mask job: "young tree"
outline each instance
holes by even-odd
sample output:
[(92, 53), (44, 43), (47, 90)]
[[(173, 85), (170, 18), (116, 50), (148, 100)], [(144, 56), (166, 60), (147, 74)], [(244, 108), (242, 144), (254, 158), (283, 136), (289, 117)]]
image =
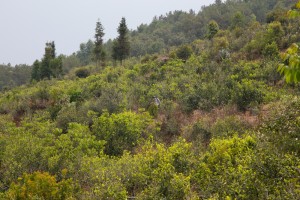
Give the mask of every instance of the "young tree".
[(50, 42), (48, 44), (51, 58), (54, 59), (56, 56), (56, 50), (54, 41)]
[(208, 25), (208, 32), (207, 36), (209, 40), (210, 40), (216, 35), (219, 30), (219, 26), (216, 21), (212, 20), (211, 20)]
[(63, 72), (62, 67), (63, 65), (62, 60), (62, 56), (59, 56), (59, 57), (52, 59), (51, 60), (49, 64), (50, 70), (51, 70), (51, 74), (54, 78), (58, 78), (62, 73)]
[(62, 75), (62, 57), (56, 57), (55, 46), (55, 44), (53, 40), (52, 42), (48, 42), (46, 43), (45, 52), (44, 56), (41, 62), (37, 61), (33, 64), (33, 66), (31, 78), (33, 80), (37, 80), (37, 81), (41, 80), (45, 78), (49, 79), (53, 77), (57, 78), (61, 73)]
[(55, 46), (54, 42), (47, 42), (46, 45), (45, 49), (45, 53), (41, 63), (40, 72), (40, 79), (42, 79), (46, 78), (50, 79), (51, 75), (50, 62), (54, 57), (55, 59)]
[(80, 45), (80, 49), (77, 53), (76, 55), (79, 60), (81, 64), (81, 65), (85, 66), (83, 65), (88, 65), (90, 62), (92, 57), (94, 46), (95, 45), (93, 41), (91, 40), (89, 40), (85, 43), (81, 43)]
[(245, 24), (245, 16), (239, 11), (235, 13), (232, 18), (230, 28), (233, 29), (237, 28), (238, 27), (243, 27)]
[(118, 28), (118, 31), (119, 35), (113, 44), (113, 52), (112, 56), (114, 60), (119, 60), (121, 63), (122, 65), (122, 62), (125, 58), (129, 56), (130, 50), (130, 45), (128, 37), (128, 29), (127, 27), (125, 18), (123, 17)]
[(40, 68), (41, 64), (37, 59), (33, 64), (31, 74), (31, 78), (32, 82), (34, 80), (39, 81), (40, 79)]
[(105, 59), (105, 52), (103, 48), (103, 36), (105, 35), (103, 31), (104, 31), (104, 29), (100, 21), (98, 20), (96, 23), (95, 36), (94, 49), (93, 54), (94, 52), (94, 56), (96, 63), (96, 64), (98, 67), (98, 63), (102, 61), (103, 63)]

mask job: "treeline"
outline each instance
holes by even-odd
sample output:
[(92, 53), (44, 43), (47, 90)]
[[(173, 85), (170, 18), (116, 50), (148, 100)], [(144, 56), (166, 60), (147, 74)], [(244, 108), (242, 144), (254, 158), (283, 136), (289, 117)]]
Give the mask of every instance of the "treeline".
[[(176, 11), (167, 13), (158, 17), (154, 17), (153, 21), (148, 25), (142, 24), (135, 30), (129, 31), (125, 22), (126, 33), (122, 43), (127, 45), (126, 49), (125, 47), (115, 48), (119, 44), (120, 46), (120, 33), (118, 38), (103, 43), (103, 35), (100, 38), (101, 44), (95, 45), (99, 38), (94, 41), (90, 40), (88, 42), (80, 44), (80, 50), (71, 55), (67, 56), (61, 55), (59, 56), (61, 64), (56, 64), (61, 65), (59, 75), (66, 74), (73, 68), (81, 66), (85, 66), (91, 63), (102, 63), (102, 65), (108, 64), (114, 60), (119, 60), (131, 56), (142, 56), (148, 54), (160, 53), (164, 50), (168, 51), (174, 47), (179, 45), (191, 43), (197, 39), (203, 39), (208, 37), (208, 26), (212, 20), (216, 22), (221, 29), (234, 29), (238, 26), (242, 29), (248, 26), (254, 21), (262, 23), (277, 21), (284, 23), (287, 10), (297, 1), (295, 0), (273, 0), (261, 1), (257, 0), (249, 1), (237, 1), (229, 0), (224, 2), (218, 1), (211, 5), (202, 7), (200, 11), (196, 14), (192, 9), (190, 12)], [(41, 78), (51, 76), (55, 77), (59, 74), (53, 75), (47, 71), (48, 75), (37, 75)], [(117, 54), (118, 49), (124, 49), (125, 56)], [(101, 48), (98, 53), (94, 50)], [(39, 64), (34, 63), (36, 69)], [(104, 32), (104, 27), (102, 27), (102, 35)], [(95, 36), (98, 34), (96, 30)], [(100, 57), (103, 61), (99, 61)], [(118, 29), (122, 26), (120, 24)], [(33, 73), (40, 73), (36, 71)], [(36, 77), (33, 79), (40, 79)]]
[(12, 66), (9, 64), (7, 65), (3, 64), (1, 65), (0, 66), (0, 91), (11, 89), (11, 88), (25, 84), (30, 82), (31, 73), (32, 67), (24, 64), (25, 65), (20, 65)]
[(56, 78), (60, 77), (68, 72), (72, 68), (76, 67), (80, 65), (86, 65), (93, 61), (97, 66), (104, 66), (107, 59), (112, 59), (115, 61), (119, 61), (121, 62), (129, 56), (130, 44), (128, 38), (128, 33), (129, 31), (126, 24), (126, 19), (123, 17), (120, 23), (118, 29), (119, 36), (115, 39), (110, 54), (112, 58), (107, 58), (107, 51), (104, 47), (103, 40), (104, 35), (105, 35), (103, 26), (99, 20), (96, 22), (95, 35), (95, 42), (90, 41), (85, 45), (80, 45), (82, 52), (67, 57), (62, 55), (56, 57), (55, 46), (54, 41), (46, 43), (45, 51), (44, 56), (41, 61), (36, 60), (33, 64), (31, 76), (31, 80), (39, 81), (45, 79)]
[(46, 43), (45, 52), (42, 60), (40, 61), (36, 60), (33, 64), (31, 76), (31, 79), (37, 81), (45, 79), (50, 79), (51, 77), (58, 78), (62, 73), (62, 57), (56, 57), (56, 53), (55, 44), (52, 40), (52, 42), (48, 42)]

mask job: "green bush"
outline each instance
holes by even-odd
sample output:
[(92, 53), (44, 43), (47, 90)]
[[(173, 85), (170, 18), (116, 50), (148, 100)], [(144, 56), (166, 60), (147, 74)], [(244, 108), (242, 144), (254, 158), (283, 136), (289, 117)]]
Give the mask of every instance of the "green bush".
[(75, 71), (75, 75), (80, 78), (85, 78), (89, 76), (90, 75), (90, 71), (88, 69), (84, 68), (80, 68)]
[(73, 196), (74, 187), (72, 179), (64, 180), (57, 182), (55, 177), (46, 172), (45, 173), (41, 172), (35, 172), (32, 174), (24, 174), (16, 183), (12, 183), (9, 189), (6, 194), (8, 199), (30, 200), (39, 199), (75, 199)]
[(279, 149), (284, 152), (300, 155), (300, 141), (299, 143), (300, 137), (300, 112), (299, 114), (300, 106), (300, 101), (298, 97), (286, 96), (282, 98), (282, 100), (272, 105), (272, 111), (269, 116), (265, 121), (261, 128), (261, 132), (265, 134), (271, 142), (273, 144)]
[(187, 45), (183, 45), (179, 47), (176, 51), (176, 55), (178, 58), (183, 60), (184, 61), (185, 61), (191, 56), (193, 52), (191, 47)]
[(105, 112), (98, 118), (94, 118), (94, 124), (92, 128), (94, 133), (98, 139), (107, 141), (104, 152), (108, 155), (118, 156), (122, 155), (124, 150), (132, 151), (135, 146), (136, 146), (143, 135), (147, 134), (147, 131), (145, 130), (151, 121), (151, 117), (148, 113), (136, 114), (132, 112), (123, 112), (119, 114), (115, 114), (109, 115), (109, 113)]
[(277, 46), (276, 42), (272, 42), (272, 43), (266, 45), (263, 50), (262, 53), (265, 57), (274, 59), (278, 58), (279, 54), (278, 46)]
[(251, 80), (243, 79), (241, 82), (236, 84), (236, 86), (233, 91), (234, 95), (233, 96), (233, 100), (236, 104), (239, 110), (242, 111), (246, 111), (249, 107), (249, 106), (258, 104), (262, 103), (263, 99), (263, 94), (260, 89), (260, 84), (257, 82)]
[(233, 134), (237, 134), (241, 135), (244, 134), (246, 130), (250, 128), (248, 124), (240, 119), (239, 117), (235, 116), (229, 116), (223, 119), (219, 119), (212, 125), (211, 130), (212, 133), (214, 138), (222, 138), (231, 137), (235, 135)]

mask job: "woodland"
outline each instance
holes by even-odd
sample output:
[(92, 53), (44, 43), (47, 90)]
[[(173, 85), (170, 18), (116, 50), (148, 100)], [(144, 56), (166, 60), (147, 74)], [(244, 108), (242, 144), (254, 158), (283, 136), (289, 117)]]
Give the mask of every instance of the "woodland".
[(105, 27), (97, 20), (94, 38), (79, 45), (79, 50), (71, 55), (56, 55), (54, 41), (46, 43), (44, 57), (30, 65), (0, 65), (0, 199), (21, 200), (107, 199), (116, 200), (134, 199), (157, 200), (263, 200), (300, 199), (300, 47), (300, 2), (296, 0), (217, 0), (212, 4), (204, 7), (198, 12), (173, 11), (160, 16), (155, 16), (150, 24), (142, 24), (135, 30), (128, 30), (126, 19), (122, 17), (118, 29), (119, 37), (104, 42)]

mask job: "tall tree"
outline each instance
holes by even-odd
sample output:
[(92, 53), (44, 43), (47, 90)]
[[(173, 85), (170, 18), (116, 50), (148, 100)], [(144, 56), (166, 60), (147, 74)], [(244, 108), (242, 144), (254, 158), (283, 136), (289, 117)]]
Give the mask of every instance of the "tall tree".
[(101, 62), (103, 63), (105, 59), (105, 52), (103, 48), (103, 38), (105, 34), (104, 33), (104, 29), (100, 21), (98, 20), (96, 23), (95, 36), (94, 49), (93, 54), (94, 52), (94, 56), (96, 63), (97, 67), (99, 63), (99, 62), (103, 61)]
[(129, 56), (130, 50), (130, 45), (128, 37), (128, 32), (129, 32), (126, 24), (126, 20), (123, 16), (119, 25), (118, 30), (119, 35), (113, 44), (113, 52), (112, 56), (114, 60), (119, 60), (121, 63), (122, 65), (122, 62), (125, 58)]
[(95, 45), (93, 41), (92, 40), (89, 40), (85, 43), (81, 43), (80, 45), (80, 49), (77, 53), (76, 55), (77, 57), (80, 61), (81, 65), (88, 65), (91, 61), (92, 56), (94, 47)]
[(49, 79), (52, 77), (56, 77), (54, 78), (60, 77), (58, 76), (62, 74), (62, 57), (56, 57), (56, 53), (55, 44), (53, 40), (52, 42), (48, 42), (46, 43), (45, 52), (44, 56), (40, 63), (38, 60), (34, 62), (32, 70), (31, 79), (39, 81), (45, 78)]
[(207, 36), (210, 41), (215, 35), (216, 35), (219, 30), (219, 26), (216, 21), (212, 20), (211, 20), (208, 25), (208, 31)]
[(62, 56), (59, 56), (55, 58), (50, 60), (49, 67), (51, 71), (51, 75), (55, 78), (58, 78), (62, 73), (63, 72), (62, 67), (63, 63), (62, 62)]
[(48, 44), (50, 52), (50, 55), (53, 60), (56, 56), (56, 50), (54, 41), (50, 42)]
[(40, 72), (41, 68), (40, 70), (41, 63), (37, 60), (33, 63), (31, 74), (31, 80), (34, 80), (39, 81), (41, 77)]
[(40, 72), (40, 79), (42, 79), (46, 78), (50, 79), (51, 76), (50, 61), (55, 58), (55, 46), (54, 42), (47, 42), (46, 45), (45, 49), (45, 53), (41, 63)]

